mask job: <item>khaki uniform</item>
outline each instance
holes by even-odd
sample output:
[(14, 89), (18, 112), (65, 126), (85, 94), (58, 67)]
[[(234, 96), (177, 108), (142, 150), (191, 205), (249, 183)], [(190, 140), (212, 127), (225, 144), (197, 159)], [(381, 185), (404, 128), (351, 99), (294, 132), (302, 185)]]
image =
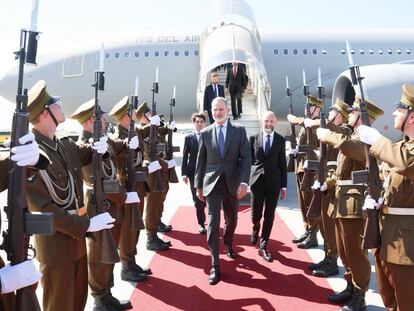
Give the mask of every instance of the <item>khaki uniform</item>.
[[(164, 210), (164, 203), (166, 199), (169, 189), (169, 174), (168, 163), (167, 166), (163, 165), (162, 168), (163, 188), (163, 193), (162, 191), (163, 196), (162, 200), (162, 204), (158, 217), (158, 224), (162, 223), (161, 222), (162, 215)], [(165, 127), (161, 127), (159, 128), (158, 129), (158, 139), (160, 143), (166, 143), (166, 136), (168, 133), (168, 129)], [(160, 152), (160, 157), (165, 160), (165, 152), (161, 153)]]
[[(93, 237), (88, 239), (88, 280), (92, 296), (97, 297), (102, 297), (110, 293), (110, 289), (114, 286), (113, 275), (114, 264), (101, 263), (101, 231), (92, 233)], [(104, 195), (109, 205), (109, 212), (112, 217), (116, 219), (112, 232), (116, 245), (118, 245), (123, 214), (123, 207), (126, 197), (124, 189), (120, 186), (120, 192)], [(96, 208), (93, 204), (93, 184), (91, 178), (93, 174), (92, 162), (82, 167), (82, 175), (84, 180), (85, 190), (85, 204), (88, 216), (91, 218), (97, 215)], [(103, 170), (106, 180), (116, 180), (116, 171), (114, 159), (115, 157), (115, 152), (109, 139), (108, 146), (108, 152), (109, 156), (103, 156)], [(77, 144), (81, 146), (89, 145), (89, 140), (92, 136), (92, 133), (84, 131)]]
[(383, 137), (370, 148), (371, 155), (387, 163), (391, 169), (390, 174), (384, 184), (384, 204), (380, 214), (381, 246), (375, 253), (375, 263), (377, 274), (378, 287), (385, 306), (389, 310), (412, 310), (414, 306), (413, 286), (414, 272), (414, 214), (408, 215), (401, 210), (403, 215), (395, 215), (390, 213), (388, 208), (399, 208), (414, 209), (414, 140), (407, 137), (395, 143)]
[[(43, 310), (48, 311), (56, 310), (63, 311), (84, 310), (87, 298), (87, 264), (85, 236), (90, 224), (89, 219), (86, 215), (81, 216), (77, 215), (83, 206), (83, 183), (81, 173), (81, 167), (91, 162), (92, 149), (78, 146), (70, 138), (51, 139), (41, 134), (34, 129), (33, 132), (41, 150), (50, 158), (50, 165), (38, 174), (28, 178), (27, 187), (27, 198), (28, 206), (31, 211), (54, 212), (56, 233), (51, 236), (35, 235), (35, 241), (38, 259), (40, 263), (40, 271), (44, 274), (41, 281), (43, 289)], [(52, 190), (62, 202), (56, 203), (56, 199), (52, 194)], [(50, 182), (49, 188), (45, 184), (45, 179)]]
[(365, 169), (365, 154), (363, 145), (353, 133), (349, 138), (347, 134), (331, 132), (320, 141), (328, 144), (339, 150), (337, 168), (335, 177), (327, 180), (328, 191), (335, 189), (335, 204), (328, 207), (328, 214), (335, 218), (336, 232), (336, 239), (339, 255), (346, 271), (344, 277), (347, 282), (352, 284), (358, 292), (367, 292), (369, 285), (371, 270), (370, 263), (368, 259), (367, 251), (363, 250), (361, 246), (365, 221), (362, 211), (364, 196), (365, 186), (355, 185), (343, 185), (348, 182), (350, 183), (352, 171)]

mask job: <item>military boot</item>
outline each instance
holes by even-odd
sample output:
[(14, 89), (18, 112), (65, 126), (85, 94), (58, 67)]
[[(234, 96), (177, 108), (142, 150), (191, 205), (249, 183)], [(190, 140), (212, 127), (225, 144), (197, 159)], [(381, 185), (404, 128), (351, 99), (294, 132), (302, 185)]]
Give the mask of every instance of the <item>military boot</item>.
[(162, 232), (162, 233), (166, 232), (170, 232), (172, 230), (172, 226), (170, 225), (165, 225), (164, 223), (160, 222), (157, 226), (157, 232)]
[(354, 293), (354, 294), (351, 301), (350, 301), (340, 309), (338, 310), (341, 311), (365, 311), (366, 309), (365, 297), (365, 293), (355, 292)]
[(310, 232), (309, 234), (303, 241), (296, 244), (298, 248), (306, 249), (318, 246), (317, 236), (316, 232)]
[(123, 281), (134, 282), (141, 282), (147, 280), (147, 275), (143, 270), (142, 268), (141, 268), (133, 262), (129, 263), (124, 263), (123, 261), (122, 265), (121, 274), (121, 278)]
[(132, 305), (130, 301), (126, 300), (127, 301), (119, 301), (117, 298), (113, 297), (111, 293), (108, 294), (102, 297), (94, 297), (95, 301), (94, 304), (93, 311), (113, 311), (124, 310), (128, 310), (132, 309)]
[(314, 270), (313, 270), (312, 274), (315, 276), (322, 277), (326, 277), (336, 275), (339, 273), (338, 265), (337, 264), (337, 260), (329, 257), (327, 257), (325, 264)]
[(294, 237), (292, 240), (292, 242), (296, 244), (297, 243), (299, 243), (303, 241), (309, 236), (310, 232), (307, 230), (300, 236)]
[(157, 234), (148, 233), (148, 237), (146, 245), (147, 249), (148, 250), (157, 251), (161, 250), (165, 250), (169, 249), (169, 246), (167, 244), (163, 243), (162, 244), (162, 240), (158, 238)]
[(340, 304), (344, 304), (350, 301), (353, 297), (355, 290), (355, 289), (352, 283), (348, 281), (346, 289), (338, 293), (335, 293), (328, 296), (328, 300), (333, 303)]
[(172, 246), (172, 245), (171, 241), (166, 241), (162, 239), (157, 235), (156, 239), (161, 243), (168, 246), (168, 247)]
[(317, 269), (324, 265), (326, 263), (327, 259), (326, 253), (325, 256), (323, 260), (316, 263), (313, 263), (309, 264), (308, 268), (312, 271)]

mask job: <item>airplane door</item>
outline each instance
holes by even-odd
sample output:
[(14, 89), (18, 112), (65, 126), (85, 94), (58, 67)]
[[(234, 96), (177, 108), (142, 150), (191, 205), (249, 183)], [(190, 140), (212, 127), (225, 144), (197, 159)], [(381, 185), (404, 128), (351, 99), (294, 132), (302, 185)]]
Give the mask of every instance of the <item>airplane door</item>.
[(78, 77), (83, 76), (84, 59), (85, 55), (83, 53), (79, 55), (65, 55), (65, 57), (63, 61), (62, 72), (62, 76), (65, 78)]

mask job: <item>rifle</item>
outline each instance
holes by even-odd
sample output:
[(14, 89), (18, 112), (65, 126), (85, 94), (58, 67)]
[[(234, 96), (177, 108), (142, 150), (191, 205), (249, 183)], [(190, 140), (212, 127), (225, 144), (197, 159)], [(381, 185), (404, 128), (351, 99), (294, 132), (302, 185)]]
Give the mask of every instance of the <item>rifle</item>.
[[(158, 160), (157, 149), (157, 125), (150, 125), (150, 161), (152, 162)], [(163, 182), (160, 170), (158, 170), (150, 174), (150, 178), (149, 182), (151, 191), (158, 192), (163, 192)], [(155, 94), (158, 94), (159, 88), (158, 82), (154, 82), (152, 90), (152, 109), (151, 116), (156, 116), (156, 109)]]
[[(105, 199), (104, 188), (104, 181), (105, 183), (103, 168), (102, 154), (98, 153), (97, 150), (93, 150), (92, 173), (93, 190), (92, 201), (96, 209), (97, 214), (100, 214), (109, 211), (109, 202)], [(93, 143), (100, 141), (102, 131), (101, 116), (101, 111), (99, 103), (99, 98), (98, 91), (104, 91), (104, 72), (100, 70), (95, 72), (95, 83), (92, 85), (95, 90), (95, 102), (93, 118)], [(107, 264), (113, 264), (120, 261), (120, 259), (117, 251), (117, 247), (112, 234), (111, 229), (105, 229), (100, 231), (101, 237), (101, 262)]]
[[(369, 155), (369, 150), (370, 146), (365, 144), (364, 146), (366, 158), (366, 162), (367, 170), (352, 172), (352, 177), (353, 183), (365, 183), (367, 186), (367, 194), (369, 195), (378, 202), (381, 192), (381, 184), (379, 176), (379, 170), (376, 159)], [(377, 248), (381, 246), (381, 238), (379, 226), (379, 209), (367, 209), (366, 214), (367, 216), (364, 229), (362, 248), (367, 249)], [(358, 85), (359, 87), (361, 97), (360, 110), (360, 116), (363, 125), (370, 126), (369, 116), (367, 111), (364, 93), (362, 83), (363, 77), (361, 77), (359, 67), (358, 65), (353, 65), (352, 58), (349, 47), (348, 42), (347, 43), (348, 56), (350, 61), (350, 73), (353, 86)]]
[[(181, 147), (177, 146), (173, 146), (173, 141), (172, 143), (173, 137), (173, 130), (169, 129), (168, 130), (168, 138), (166, 144), (166, 155), (165, 159), (168, 160), (172, 160), (173, 158), (173, 153), (175, 152), (179, 152)], [(169, 182), (172, 183), (178, 183), (178, 178), (175, 169), (175, 167), (169, 169)], [(170, 125), (173, 120), (173, 107), (175, 107), (175, 98), (171, 98), (170, 103), (170, 115), (169, 123)]]
[[(136, 172), (135, 169), (134, 157), (135, 151), (132, 149), (128, 148), (127, 156), (126, 175), (126, 187), (128, 192), (136, 191), (136, 182), (146, 182), (146, 172)], [(128, 204), (131, 209), (131, 221), (130, 226), (131, 230), (140, 230), (145, 228), (142, 218), (141, 210), (136, 202), (132, 204)], [(138, 106), (138, 96), (131, 96), (129, 106), (128, 114), (130, 118), (130, 123), (128, 133), (128, 142), (136, 135), (135, 126), (135, 122), (133, 116), (134, 112)]]
[[(319, 162), (317, 161), (308, 160), (308, 169), (318, 171), (318, 180), (321, 186), (322, 186), (325, 181), (326, 177), (326, 158), (327, 148), (326, 144), (320, 142), (320, 157)], [(307, 213), (307, 217), (313, 219), (317, 219), (321, 217), (321, 206), (322, 192), (320, 188), (313, 190), (313, 196)], [(326, 128), (326, 121), (325, 116), (324, 109), (320, 109), (320, 128)], [(324, 102), (325, 98), (325, 88), (321, 85), (317, 87), (318, 91), (318, 98)], [(322, 106), (325, 107), (325, 102)]]
[[(294, 124), (290, 124), (291, 129), (291, 133), (290, 140), (291, 149), (296, 149), (297, 145), (296, 140), (296, 131), (295, 126)], [(289, 87), (288, 83), (288, 79), (286, 76), (286, 91), (287, 95), (290, 99), (289, 110), (289, 114), (294, 115), (293, 104), (292, 97), (292, 93)], [(294, 172), (295, 170), (295, 156), (292, 154), (290, 154), (287, 166), (287, 172)]]
[[(8, 260), (14, 265), (18, 264), (27, 260), (29, 249), (32, 250), (35, 257), (36, 252), (32, 245), (30, 245), (30, 235), (35, 234), (51, 235), (55, 233), (53, 213), (41, 213), (31, 214), (28, 210), (26, 198), (26, 189), (27, 171), (26, 167), (17, 166), (15, 162), (11, 161), (12, 168), (9, 172), (9, 182), (7, 204), (4, 208), (8, 219), (8, 228), (3, 234), (4, 239), (1, 248), (6, 251)], [(11, 148), (20, 145), (18, 139), (28, 133), (28, 123), (27, 101), (28, 103), (27, 89), (23, 89), (24, 63), (36, 64), (37, 40), (38, 32), (34, 31), (21, 30), (20, 37), (20, 50), (14, 53), (19, 61), (18, 83), (16, 99), (16, 108), (13, 116), (11, 136)], [(16, 311), (40, 311), (41, 309), (35, 292), (37, 284), (16, 290)], [(28, 45), (26, 54), (26, 47), (27, 35), (29, 35)]]

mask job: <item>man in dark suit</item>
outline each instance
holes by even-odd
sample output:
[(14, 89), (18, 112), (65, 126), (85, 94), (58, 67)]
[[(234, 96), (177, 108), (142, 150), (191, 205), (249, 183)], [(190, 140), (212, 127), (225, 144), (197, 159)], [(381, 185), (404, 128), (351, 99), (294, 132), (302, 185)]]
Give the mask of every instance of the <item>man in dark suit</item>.
[(228, 110), (225, 97), (216, 97), (212, 103), (212, 112), (215, 122), (202, 131), (199, 145), (199, 149), (196, 167), (195, 185), (197, 189), (197, 196), (201, 201), (206, 200), (207, 204), (209, 221), (208, 226), (207, 239), (212, 259), (212, 267), (209, 277), (209, 283), (214, 286), (219, 280), (219, 240), (220, 212), (222, 205), (223, 207), (225, 221), (223, 241), (227, 249), (227, 256), (234, 259), (235, 255), (232, 247), (234, 234), (237, 223), (238, 200), (244, 197), (247, 191), (251, 164), (251, 158), (249, 144), (244, 127), (232, 123), (227, 119)]
[(198, 232), (201, 234), (206, 234), (205, 223), (206, 218), (205, 213), (205, 202), (199, 200), (197, 196), (195, 187), (194, 186), (194, 179), (196, 163), (201, 132), (205, 126), (205, 116), (202, 114), (193, 114), (192, 119), (195, 129), (194, 133), (189, 134), (185, 138), (183, 152), (183, 157), (181, 171), (183, 180), (187, 185), (190, 181), (190, 187), (192, 195), (196, 210), (197, 220), (200, 227)]
[[(228, 89), (231, 96), (231, 106), (232, 110), (233, 120), (239, 119), (242, 112), (242, 95), (244, 90), (246, 86), (245, 75), (245, 70), (243, 64), (238, 64), (237, 62), (233, 62), (233, 66), (227, 71), (226, 86)], [(237, 105), (235, 104), (237, 100)]]
[(224, 87), (218, 83), (219, 81), (219, 77), (217, 73), (218, 72), (214, 72), (212, 73), (211, 74), (211, 84), (209, 85), (205, 88), (204, 97), (204, 107), (203, 109), (205, 113), (207, 112), (209, 119), (210, 124), (214, 123), (214, 121), (211, 110), (211, 103), (214, 98), (219, 97), (224, 97)]
[(250, 137), (252, 160), (251, 174), (250, 179), (253, 231), (251, 235), (251, 244), (257, 243), (264, 204), (264, 219), (259, 250), (259, 254), (268, 262), (274, 261), (271, 255), (267, 250), (267, 245), (273, 224), (275, 211), (277, 205), (279, 194), (283, 200), (286, 194), (287, 177), (285, 147), (285, 139), (274, 131), (277, 120), (273, 112), (269, 111), (263, 114), (262, 121), (262, 130), (254, 136)]

